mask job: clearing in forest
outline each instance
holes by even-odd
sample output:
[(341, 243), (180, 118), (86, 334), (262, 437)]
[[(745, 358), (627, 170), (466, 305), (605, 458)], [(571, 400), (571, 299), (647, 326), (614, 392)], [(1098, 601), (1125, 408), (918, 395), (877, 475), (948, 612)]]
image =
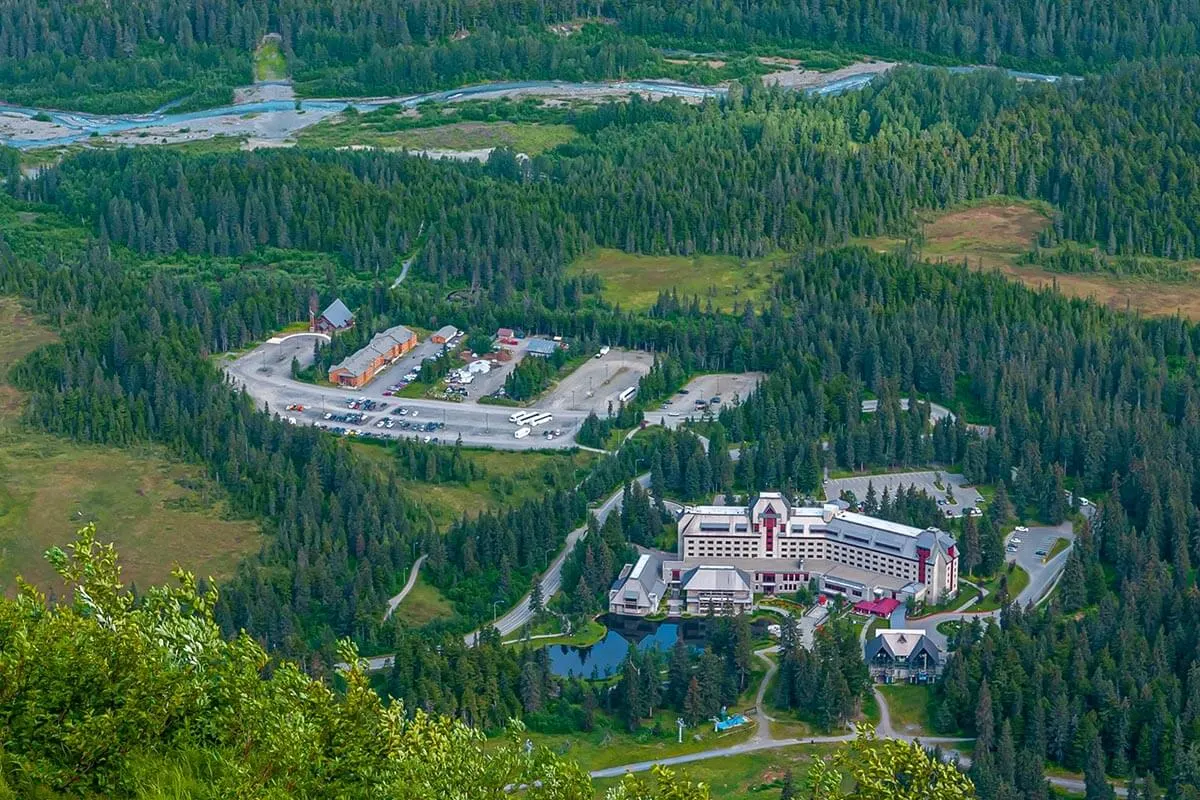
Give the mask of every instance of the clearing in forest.
[[(980, 205), (927, 216), (920, 221), (917, 250), (920, 257), (933, 262), (943, 261), (960, 263), (965, 260), (973, 269), (1002, 269), (1015, 266), (1017, 259), (1033, 247), (1039, 233), (1052, 222), (1044, 210), (1029, 204), (1012, 202)], [(894, 237), (871, 237), (856, 242), (877, 250), (891, 250), (903, 247), (906, 240)]]
[(286, 80), (287, 76), (287, 68), (286, 59), (281, 47), (281, 41), (277, 34), (264, 36), (254, 55), (254, 79), (258, 82)]
[[(1033, 289), (1051, 287), (1070, 297), (1090, 299), (1116, 310), (1134, 310), (1150, 316), (1160, 316), (1178, 313), (1187, 319), (1200, 320), (1200, 263), (1190, 262), (1198, 280), (1187, 282), (1157, 280), (1151, 277), (1121, 276), (1100, 272), (1078, 273), (1056, 272), (1034, 265), (1020, 263), (1020, 257), (1034, 247), (1038, 234), (1052, 221), (1042, 206), (1015, 201), (984, 204), (927, 216), (921, 224), (923, 239), (918, 251), (920, 258), (930, 262), (965, 263), (974, 270), (995, 270)], [(900, 250), (906, 241), (895, 237), (860, 238), (853, 242), (880, 251)]]
[(18, 420), (26, 398), (6, 380), (12, 365), (33, 350), (56, 339), (53, 332), (40, 325), (12, 298), (0, 298), (0, 591), (12, 592), (17, 574), (46, 590), (62, 588), (42, 555), (49, 547), (72, 542), (76, 530), (91, 520), (97, 523), (100, 542), (116, 541), (122, 554), (123, 579), (143, 586), (164, 581), (177, 563), (201, 576), (222, 577), (231, 573), (241, 557), (261, 546), (260, 526), (252, 521), (226, 519), (226, 508), (209, 482), (196, 469), (167, 458), (162, 449), (150, 447), (123, 449), (79, 444), (31, 429)]
[(388, 118), (371, 115), (351, 114), (324, 121), (299, 133), (297, 139), (298, 145), (316, 147), (365, 147), (430, 151), (474, 151), (503, 146), (528, 155), (537, 155), (569, 140), (576, 135), (574, 128), (566, 124), (498, 121), (494, 122), (466, 122), (388, 130)]
[(674, 290), (682, 298), (698, 297), (702, 308), (707, 308), (710, 301), (716, 310), (730, 311), (735, 303), (761, 299), (769, 287), (773, 276), (788, 259), (782, 254), (756, 259), (741, 259), (735, 256), (704, 255), (690, 256), (654, 256), (630, 254), (614, 249), (599, 248), (573, 263), (567, 272), (572, 275), (596, 274), (602, 279), (604, 299), (627, 310), (644, 310), (653, 306), (661, 292)]
[(394, 615), (413, 627), (419, 627), (439, 619), (445, 619), (453, 616), (454, 611), (453, 604), (434, 586), (426, 581), (423, 577), (419, 577), (409, 594), (400, 602)]

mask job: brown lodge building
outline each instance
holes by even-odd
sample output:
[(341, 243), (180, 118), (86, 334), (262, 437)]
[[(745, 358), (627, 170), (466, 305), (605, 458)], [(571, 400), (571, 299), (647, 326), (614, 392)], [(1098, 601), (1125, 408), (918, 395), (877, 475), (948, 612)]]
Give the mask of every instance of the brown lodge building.
[(359, 388), (367, 384), (383, 369), (416, 346), (418, 341), (416, 334), (405, 326), (395, 326), (375, 335), (368, 344), (329, 369), (329, 381), (334, 384), (347, 387)]

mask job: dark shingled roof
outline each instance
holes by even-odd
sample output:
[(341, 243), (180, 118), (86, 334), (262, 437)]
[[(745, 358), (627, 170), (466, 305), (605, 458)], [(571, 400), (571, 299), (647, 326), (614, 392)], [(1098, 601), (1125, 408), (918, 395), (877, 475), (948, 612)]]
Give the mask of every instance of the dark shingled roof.
[(336, 328), (343, 328), (348, 326), (353, 320), (353, 314), (343, 302), (339, 299), (334, 300), (325, 310), (320, 316)]

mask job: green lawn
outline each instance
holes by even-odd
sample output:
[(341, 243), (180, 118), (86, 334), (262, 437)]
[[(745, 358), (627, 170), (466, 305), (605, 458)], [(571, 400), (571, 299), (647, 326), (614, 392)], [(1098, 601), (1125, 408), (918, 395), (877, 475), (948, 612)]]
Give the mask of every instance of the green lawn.
[(1070, 543), (1066, 538), (1058, 537), (1048, 554), (1043, 560), (1043, 562), (1047, 562), (1052, 559), (1060, 553), (1067, 549)]
[(283, 80), (287, 78), (287, 68), (286, 59), (282, 51), (280, 43), (276, 38), (264, 38), (254, 53), (254, 76), (256, 81), (272, 81)]
[(348, 115), (323, 121), (298, 133), (297, 140), (300, 145), (311, 147), (343, 147), (360, 146), (395, 149), (469, 151), (497, 147), (506, 147), (518, 152), (537, 155), (575, 138), (576, 130), (567, 124), (524, 122), (456, 122), (393, 130), (374, 124), (372, 115)]
[[(774, 800), (778, 797), (784, 772), (791, 770), (795, 785), (801, 796), (809, 766), (814, 758), (829, 756), (838, 745), (799, 745), (794, 747), (755, 752), (694, 762), (675, 768), (677, 773), (708, 785), (712, 797), (722, 800)], [(603, 779), (594, 782), (598, 798), (618, 783), (620, 779)]]
[[(911, 616), (913, 620), (939, 613), (959, 610), (977, 595), (977, 591), (964, 579), (958, 595), (943, 603), (922, 606), (918, 614)], [(972, 582), (982, 584), (985, 582), (972, 580)], [(973, 606), (971, 611), (977, 607)], [(1025, 580), (1028, 582), (1028, 575)]]
[(931, 715), (932, 686), (926, 685), (894, 684), (878, 686), (880, 691), (886, 699), (893, 724), (897, 731), (912, 734), (932, 734)]
[(936, 627), (938, 631), (949, 638), (956, 637), (961, 630), (963, 625), (962, 620), (947, 620), (939, 623)]
[(438, 589), (429, 583), (422, 577), (418, 578), (412, 589), (396, 609), (394, 616), (398, 617), (414, 627), (419, 627), (437, 619), (444, 619), (453, 616), (454, 611), (452, 603), (442, 595)]
[(710, 302), (717, 310), (730, 310), (735, 302), (760, 299), (769, 287), (775, 273), (788, 258), (783, 254), (757, 259), (744, 260), (733, 256), (653, 256), (629, 254), (614, 249), (598, 248), (572, 264), (568, 270), (571, 275), (596, 274), (603, 282), (603, 298), (628, 310), (643, 310), (652, 307), (662, 290), (676, 290), (681, 297), (698, 297), (703, 307)]
[[(587, 647), (593, 645), (603, 639), (608, 629), (602, 624), (594, 620), (588, 620), (587, 624), (570, 635), (563, 635), (550, 638), (529, 641), (528, 646), (539, 648), (560, 645), (564, 646)], [(504, 644), (523, 644), (523, 640), (519, 638), (507, 640)], [(558, 620), (552, 618), (555, 625), (560, 628), (561, 624)]]
[[(584, 476), (598, 455), (587, 451), (566, 452), (554, 451), (514, 452), (508, 451), (473, 450), (464, 448), (463, 453), (483, 471), (483, 476), (468, 483), (451, 483), (431, 484), (412, 482), (403, 487), (417, 500), (428, 506), (439, 526), (445, 526), (467, 514), (472, 517), (484, 511), (512, 507), (555, 488), (570, 488)], [(380, 451), (390, 455), (391, 447)]]
[(682, 744), (677, 743), (677, 731), (675, 723), (679, 713), (671, 710), (663, 710), (634, 733), (627, 732), (618, 721), (597, 714), (597, 726), (593, 731), (564, 734), (546, 734), (530, 733), (529, 737), (538, 745), (546, 745), (559, 754), (576, 761), (588, 771), (630, 763), (652, 760), (736, 744), (750, 738), (753, 725), (719, 736), (714, 733), (711, 723), (704, 723), (695, 728), (685, 730)]
[(1013, 565), (1011, 570), (1005, 569), (989, 580), (979, 583), (990, 592), (982, 601), (973, 606), (968, 610), (981, 612), (998, 610), (1002, 605), (998, 596), (1001, 576), (1007, 576), (1008, 596), (1010, 600), (1018, 596), (1030, 582), (1030, 575), (1019, 566)]

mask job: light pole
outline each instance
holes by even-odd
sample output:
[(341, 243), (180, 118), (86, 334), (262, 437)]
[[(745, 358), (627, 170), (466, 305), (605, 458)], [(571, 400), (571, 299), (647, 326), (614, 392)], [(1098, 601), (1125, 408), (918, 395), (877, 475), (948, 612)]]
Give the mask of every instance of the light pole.
[(495, 600), (493, 603), (493, 623), (495, 623), (497, 619), (497, 605), (503, 601), (499, 600)]
[(678, 743), (682, 745), (682, 735), (684, 727), (684, 719), (681, 717), (677, 718), (678, 734)]

